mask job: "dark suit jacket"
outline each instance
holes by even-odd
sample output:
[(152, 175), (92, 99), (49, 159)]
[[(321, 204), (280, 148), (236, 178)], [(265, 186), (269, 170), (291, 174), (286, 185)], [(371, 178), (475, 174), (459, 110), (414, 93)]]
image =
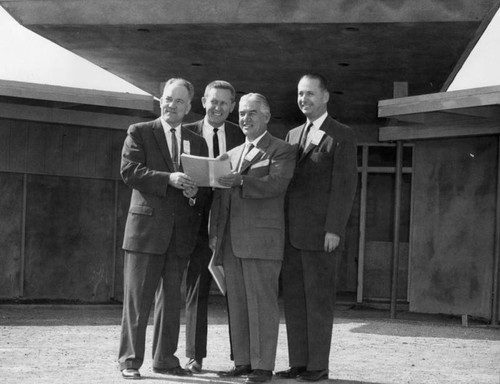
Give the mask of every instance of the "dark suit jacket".
[[(122, 152), (121, 173), (124, 182), (133, 189), (125, 230), (123, 245), (123, 249), (129, 251), (156, 254), (162, 254), (166, 252), (175, 229), (175, 242), (177, 254), (182, 257), (188, 257), (194, 248), (205, 198), (206, 188), (200, 188), (197, 195), (197, 202), (193, 207), (189, 206), (188, 199), (184, 197), (181, 190), (168, 185), (169, 176), (174, 170), (164, 131), (159, 118), (150, 122), (134, 124), (129, 127)], [(201, 156), (208, 156), (208, 150), (205, 140), (182, 126), (181, 131), (181, 152), (183, 152), (185, 140), (190, 142), (190, 154)]]
[[(222, 241), (225, 233), (228, 220), (230, 220), (230, 233), (234, 255), (241, 258), (245, 258), (282, 260), (284, 244), (284, 199), (287, 187), (292, 177), (295, 164), (295, 149), (285, 142), (266, 133), (257, 144), (258, 152), (251, 161), (244, 161), (240, 172), (243, 176), (243, 186), (229, 189), (217, 189), (213, 200), (210, 226), (210, 236), (217, 236), (216, 251), (216, 259), (221, 261), (220, 254)], [(228, 152), (230, 158), (232, 169), (236, 169), (244, 149), (244, 143)]]
[[(349, 127), (340, 123), (328, 116), (320, 128), (325, 133), (318, 145), (310, 144), (297, 161), (294, 177), (288, 189), (288, 210), (289, 236), (291, 244), (298, 249), (316, 251), (323, 251), (325, 234), (329, 232), (342, 236), (350, 214), (357, 184), (357, 151), (355, 135)], [(288, 134), (286, 140), (298, 148), (304, 128), (304, 124), (291, 130)]]
[[(226, 141), (226, 150), (228, 151), (237, 146), (245, 142), (245, 136), (238, 125), (228, 121), (225, 121), (225, 125), (224, 130)], [(200, 230), (200, 236), (204, 236), (205, 240), (208, 236), (208, 220), (211, 204), (205, 204), (205, 209)], [(186, 128), (203, 137), (203, 127), (204, 119), (185, 125)]]

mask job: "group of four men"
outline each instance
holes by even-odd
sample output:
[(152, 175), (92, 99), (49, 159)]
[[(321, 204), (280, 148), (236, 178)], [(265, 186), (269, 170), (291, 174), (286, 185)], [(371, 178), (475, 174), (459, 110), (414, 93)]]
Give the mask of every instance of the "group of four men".
[[(306, 74), (298, 82), (298, 106), (307, 119), (306, 123), (290, 131), (284, 142), (266, 131), (271, 116), (269, 104), (263, 95), (254, 92), (242, 96), (239, 102), (239, 127), (225, 120), (235, 106), (235, 89), (226, 81), (214, 81), (206, 87), (202, 102), (206, 112), (204, 120), (182, 126), (183, 117), (190, 111), (194, 90), (190, 82), (176, 78), (167, 81), (160, 101), (161, 117), (152, 122), (138, 123), (129, 127), (122, 152), (121, 174), (124, 182), (133, 189), (124, 235), (124, 298), (122, 326), (118, 361), (123, 378), (136, 379), (144, 359), (146, 329), (151, 307), (154, 303), (153, 372), (179, 376), (201, 372), (206, 351), (207, 329), (207, 300), (212, 278), (207, 267), (212, 254), (216, 264), (223, 265), (226, 281), (231, 351), (235, 367), (218, 375), (225, 377), (247, 376), (246, 382), (257, 383), (272, 380), (279, 332), (279, 278), (281, 273), (287, 331), (290, 369), (275, 373), (280, 377), (311, 381), (327, 380), (334, 308), (336, 256), (351, 209), (357, 184), (356, 139), (351, 129), (329, 117), (327, 110), (329, 95), (325, 78), (318, 74)], [(180, 153), (202, 156), (229, 158), (232, 172), (217, 180), (224, 188), (211, 189), (198, 186), (182, 169)], [(189, 362), (182, 368), (176, 355), (180, 324), (181, 280), (186, 268), (186, 354)]]

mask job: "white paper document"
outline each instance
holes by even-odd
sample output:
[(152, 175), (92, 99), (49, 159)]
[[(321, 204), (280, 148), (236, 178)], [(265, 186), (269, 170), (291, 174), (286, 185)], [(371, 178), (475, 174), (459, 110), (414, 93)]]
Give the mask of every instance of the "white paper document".
[(184, 173), (191, 177), (199, 187), (205, 187), (228, 188), (221, 185), (217, 182), (218, 178), (231, 173), (231, 167), (229, 158), (221, 160), (205, 157), (190, 155), (182, 153), (181, 157), (181, 161)]

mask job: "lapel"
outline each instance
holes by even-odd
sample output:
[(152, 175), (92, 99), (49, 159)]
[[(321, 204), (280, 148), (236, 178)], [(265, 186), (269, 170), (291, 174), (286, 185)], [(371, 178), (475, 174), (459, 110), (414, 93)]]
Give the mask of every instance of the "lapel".
[(203, 129), (204, 119), (200, 120), (196, 123), (196, 133), (201, 136), (203, 137)]
[[(156, 139), (163, 157), (170, 171), (174, 172), (173, 162), (172, 161), (165, 134), (163, 127), (161, 123), (160, 117), (153, 122), (153, 133)], [(182, 144), (182, 139), (181, 142)]]
[(271, 141), (271, 137), (269, 133), (267, 131), (266, 133), (257, 144), (254, 148), (258, 148), (258, 153), (250, 160), (242, 159), (243, 163), (239, 174), (243, 174), (247, 169), (260, 160), (264, 156), (265, 152), (265, 151), (269, 146)]
[[(310, 152), (314, 149), (320, 146), (323, 141), (324, 141), (326, 136), (327, 136), (326, 132), (327, 126), (329, 122), (328, 117), (327, 118), (323, 123), (319, 129), (319, 131), (323, 131), (324, 133), (321, 139), (318, 144), (314, 144), (310, 142), (301, 155), (298, 160), (299, 164), (303, 159), (307, 157)], [(305, 123), (302, 129), (302, 134), (301, 132), (299, 143), (302, 141), (302, 136), (304, 132), (305, 127)]]

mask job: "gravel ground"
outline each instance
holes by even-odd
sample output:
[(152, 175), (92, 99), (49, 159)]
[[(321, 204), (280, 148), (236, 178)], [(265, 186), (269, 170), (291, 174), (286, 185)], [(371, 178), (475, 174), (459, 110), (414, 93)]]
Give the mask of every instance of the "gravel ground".
[[(463, 327), (458, 318), (398, 313), (398, 320), (390, 320), (387, 311), (362, 309), (339, 305), (333, 330), (333, 339), (330, 360), (330, 380), (323, 383), (352, 384), (384, 384), (388, 383), (437, 384), (500, 384), (500, 330), (477, 322), (469, 323), (469, 327)], [(121, 309), (120, 305), (22, 305), (2, 304), (0, 308), (0, 382), (5, 384), (44, 383), (124, 383), (117, 366), (117, 351), (120, 328)], [(151, 369), (151, 348), (152, 326), (147, 329), (147, 358), (141, 370), (142, 383), (244, 383), (244, 379), (219, 379), (215, 372), (231, 368), (225, 309), (221, 301), (214, 299), (210, 306), (208, 351), (209, 357), (204, 360), (204, 373), (188, 378), (176, 378), (153, 373)], [(286, 330), (282, 319), (275, 370), (288, 369)], [(178, 353), (182, 365), (188, 360), (184, 357), (185, 339), (182, 325)], [(285, 380), (274, 377), (272, 382), (276, 384), (296, 383), (296, 380)]]

